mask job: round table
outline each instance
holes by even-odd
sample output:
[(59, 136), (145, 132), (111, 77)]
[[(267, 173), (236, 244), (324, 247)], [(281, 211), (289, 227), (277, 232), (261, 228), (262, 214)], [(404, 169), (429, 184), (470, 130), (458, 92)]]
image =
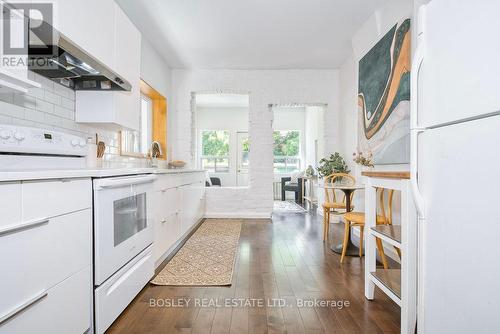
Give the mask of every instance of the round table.
[[(355, 191), (359, 189), (364, 189), (364, 185), (360, 184), (348, 185), (342, 185), (340, 182), (339, 184), (327, 185), (323, 185), (322, 188), (327, 189), (336, 189), (340, 190), (345, 194), (346, 202), (346, 212), (351, 212), (351, 194)], [(359, 248), (353, 244), (351, 237), (350, 228), (349, 230), (348, 243), (346, 253), (347, 256), (359, 256)], [(341, 243), (339, 244), (332, 244), (330, 248), (334, 252), (340, 254), (342, 253), (343, 244)]]

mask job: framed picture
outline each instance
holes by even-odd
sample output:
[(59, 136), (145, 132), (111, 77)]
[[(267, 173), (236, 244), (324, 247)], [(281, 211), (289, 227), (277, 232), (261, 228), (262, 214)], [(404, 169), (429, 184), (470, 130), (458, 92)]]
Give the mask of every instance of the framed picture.
[(406, 19), (392, 27), (359, 62), (358, 95), (359, 117), (358, 128), (358, 149), (363, 152), (372, 152), (374, 164), (397, 164), (410, 163), (410, 68), (411, 64), (410, 31), (410, 19)]

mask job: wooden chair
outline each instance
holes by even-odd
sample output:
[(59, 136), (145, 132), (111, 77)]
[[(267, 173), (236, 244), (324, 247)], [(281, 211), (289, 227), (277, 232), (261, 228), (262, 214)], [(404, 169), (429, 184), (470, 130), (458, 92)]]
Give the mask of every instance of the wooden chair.
[[(324, 223), (324, 242), (328, 239), (329, 232), (330, 216), (332, 214), (339, 214), (344, 213), (338, 210), (346, 211), (346, 203), (345, 194), (338, 194), (341, 190), (329, 189), (325, 188), (325, 201), (322, 205), (323, 209)], [(349, 185), (354, 185), (356, 182), (355, 178), (351, 175), (344, 173), (334, 173), (325, 177), (324, 184), (331, 186), (340, 181), (341, 179)], [(352, 200), (353, 194), (351, 194), (351, 202), (352, 204)], [(351, 204), (351, 209), (354, 207)]]
[[(350, 230), (351, 227), (360, 227), (360, 234), (359, 255), (361, 258), (363, 251), (363, 243), (365, 219), (365, 212), (349, 212), (344, 215), (345, 230), (344, 235), (342, 254), (340, 262), (343, 263), (347, 247)], [(385, 188), (377, 188), (377, 193), (379, 197), (379, 205), (376, 210), (380, 209), (380, 214), (376, 212), (376, 224), (379, 225), (383, 224), (388, 225), (392, 225), (392, 216), (394, 189), (389, 189), (388, 194), (388, 204), (387, 209), (385, 203)], [(377, 248), (384, 267), (385, 269), (389, 269), (383, 248), (382, 241), (378, 238), (376, 238)], [(395, 247), (395, 248), (400, 258), (401, 257), (400, 250)]]

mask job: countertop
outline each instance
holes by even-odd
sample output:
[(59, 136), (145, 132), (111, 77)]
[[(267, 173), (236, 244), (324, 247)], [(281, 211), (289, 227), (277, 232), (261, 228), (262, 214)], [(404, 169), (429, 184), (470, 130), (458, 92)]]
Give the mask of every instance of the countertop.
[(0, 169), (0, 182), (5, 181), (35, 180), (46, 179), (56, 179), (60, 178), (64, 179), (73, 178), (82, 178), (89, 177), (96, 178), (118, 176), (141, 174), (168, 174), (191, 173), (196, 173), (205, 172), (204, 170), (194, 169), (173, 169), (151, 168), (132, 168), (121, 167), (119, 168), (78, 168), (56, 169), (20, 169), (4, 170)]

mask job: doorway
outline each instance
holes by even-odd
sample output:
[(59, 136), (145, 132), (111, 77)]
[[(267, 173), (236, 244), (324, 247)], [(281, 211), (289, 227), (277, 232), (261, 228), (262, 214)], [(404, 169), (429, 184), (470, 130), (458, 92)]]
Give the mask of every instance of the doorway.
[(249, 156), (250, 152), (250, 145), (248, 132), (237, 132), (237, 165), (236, 182), (238, 187), (244, 187), (248, 186), (249, 180), (249, 173), (248, 175), (250, 164)]

